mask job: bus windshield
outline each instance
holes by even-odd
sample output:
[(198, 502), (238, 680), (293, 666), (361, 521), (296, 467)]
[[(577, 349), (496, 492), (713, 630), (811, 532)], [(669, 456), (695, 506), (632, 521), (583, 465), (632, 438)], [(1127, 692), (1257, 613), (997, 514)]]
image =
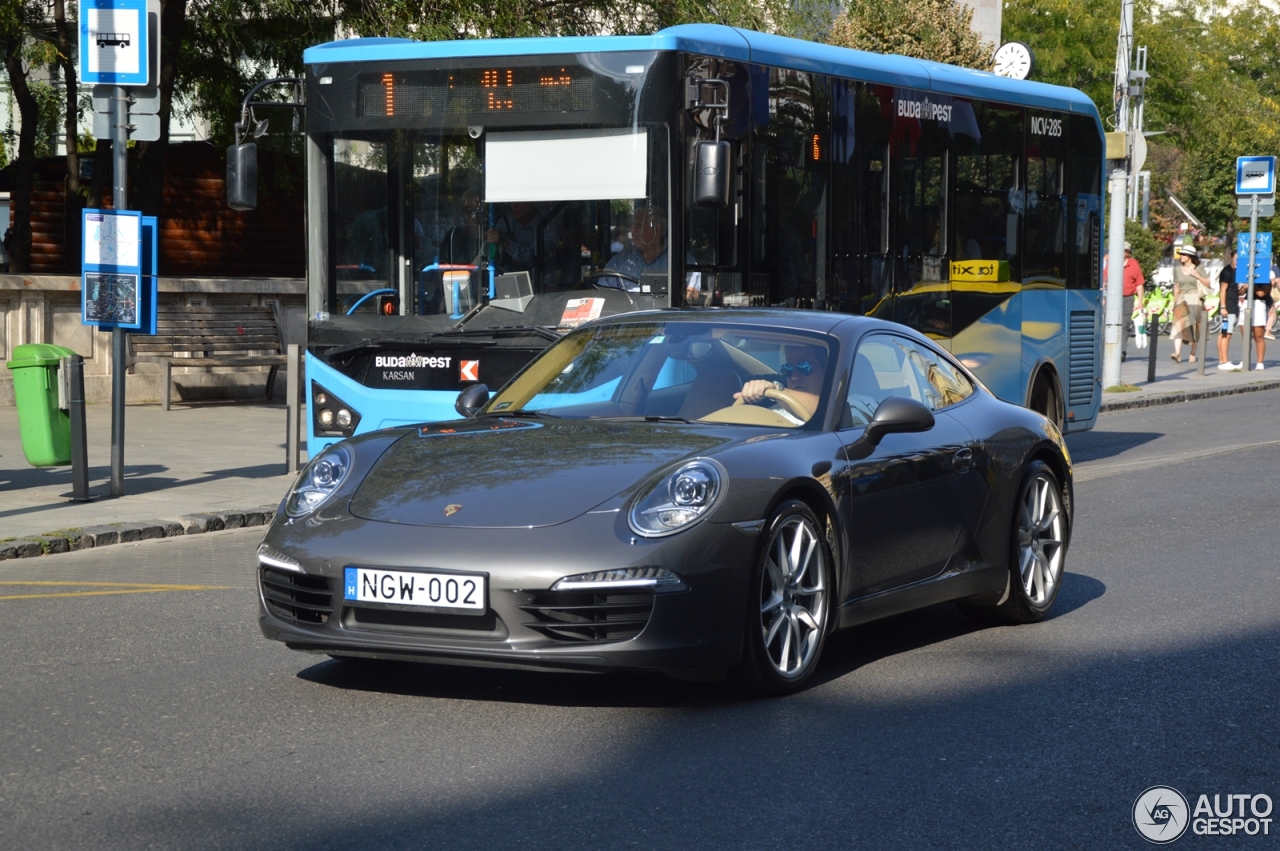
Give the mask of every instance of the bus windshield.
[(486, 293), (499, 302), (595, 287), (658, 295), (668, 292), (667, 219), (667, 163), (664, 127), (641, 127), (514, 130), (402, 130), (340, 134), (332, 137), (330, 211), (332, 282), (328, 292), (330, 317), (371, 315), (457, 318), (479, 304)]

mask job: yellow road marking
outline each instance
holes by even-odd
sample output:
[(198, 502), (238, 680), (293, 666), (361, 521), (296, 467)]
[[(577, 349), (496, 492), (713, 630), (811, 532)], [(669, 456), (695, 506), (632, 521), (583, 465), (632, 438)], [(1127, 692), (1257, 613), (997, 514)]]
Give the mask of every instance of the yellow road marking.
[(10, 595), (0, 596), (0, 601), (21, 599), (82, 597), (181, 591), (230, 590), (225, 586), (181, 585), (170, 585), (150, 583), (121, 583), (61, 581), (0, 581), (0, 586), (51, 587), (98, 587), (116, 589), (112, 590)]

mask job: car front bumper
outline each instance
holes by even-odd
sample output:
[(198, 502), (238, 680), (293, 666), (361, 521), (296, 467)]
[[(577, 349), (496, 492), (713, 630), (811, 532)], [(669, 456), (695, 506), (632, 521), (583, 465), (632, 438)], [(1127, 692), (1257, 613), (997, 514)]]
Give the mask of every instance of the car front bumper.
[[(621, 510), (583, 515), (558, 526), (518, 529), (426, 527), (361, 520), (344, 513), (317, 521), (277, 519), (264, 542), (299, 562), (298, 571), (259, 565), (259, 623), (264, 635), (299, 651), (464, 665), (589, 670), (669, 670), (723, 668), (737, 664), (741, 651), (749, 576), (758, 533), (729, 524), (701, 522), (684, 532), (658, 540), (633, 535)], [(432, 613), (406, 609), (375, 608), (343, 597), (343, 571), (346, 566), (486, 574), (489, 604), (484, 616)], [(630, 588), (551, 592), (551, 586), (562, 577), (611, 569), (642, 566), (666, 568), (683, 578), (688, 590), (658, 593)]]

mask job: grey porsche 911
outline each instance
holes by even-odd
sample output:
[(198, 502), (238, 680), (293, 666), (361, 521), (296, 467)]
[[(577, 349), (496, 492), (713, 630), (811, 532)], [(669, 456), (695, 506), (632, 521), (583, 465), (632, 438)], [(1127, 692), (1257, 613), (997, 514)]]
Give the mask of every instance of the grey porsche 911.
[(903, 326), (868, 318), (807, 311), (705, 310), (631, 314), (581, 326), (551, 346), (491, 398), (483, 385), (471, 385), (458, 396), (459, 420), (375, 432), (333, 445), (311, 460), (290, 491), (259, 549), (260, 625), (265, 635), (298, 650), (340, 657), (579, 670), (728, 671), (754, 692), (794, 692), (812, 675), (831, 631), (909, 610), (952, 600), (974, 616), (1027, 624), (1045, 617), (1059, 592), (1072, 524), (1072, 463), (1058, 428), (1039, 414), (998, 400), (944, 350)]

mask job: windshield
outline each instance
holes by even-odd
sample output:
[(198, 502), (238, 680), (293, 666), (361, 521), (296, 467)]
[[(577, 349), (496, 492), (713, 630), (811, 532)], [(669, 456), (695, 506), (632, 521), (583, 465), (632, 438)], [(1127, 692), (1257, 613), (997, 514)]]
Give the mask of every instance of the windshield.
[(832, 350), (827, 337), (768, 327), (728, 323), (679, 321), (591, 326), (571, 333), (544, 353), (484, 408), (484, 415), (524, 412), (568, 418), (647, 418), (794, 428), (813, 422), (824, 408)]
[(391, 131), (332, 139), (331, 210), (332, 277), (336, 285), (329, 288), (329, 315), (440, 316), (458, 319), (478, 303), (485, 292), (510, 305), (530, 296), (601, 287), (656, 294), (668, 292), (666, 129), (644, 127), (515, 131)]

